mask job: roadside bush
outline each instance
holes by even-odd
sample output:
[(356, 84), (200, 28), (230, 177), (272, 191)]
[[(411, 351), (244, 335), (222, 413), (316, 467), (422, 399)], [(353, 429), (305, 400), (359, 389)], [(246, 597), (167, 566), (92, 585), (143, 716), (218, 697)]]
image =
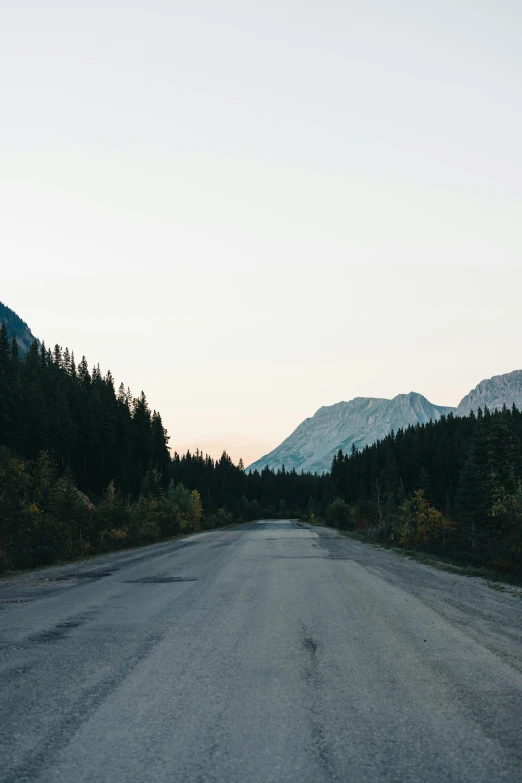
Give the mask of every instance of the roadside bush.
[[(55, 549), (51, 546), (43, 545), (35, 549), (34, 554), (34, 561), (40, 565), (49, 565), (53, 563), (57, 558), (57, 554)], [(1, 566), (0, 571), (1, 573)]]
[(234, 524), (234, 519), (232, 515), (224, 509), (220, 508), (217, 513), (204, 517), (202, 521), (202, 529), (208, 530), (219, 527), (223, 527)]
[(496, 490), (491, 516), (496, 522), (497, 535), (492, 543), (492, 549), (497, 552), (497, 560), (513, 564), (497, 569), (521, 573), (522, 569), (522, 482), (518, 482), (513, 494), (509, 494), (504, 490)]
[(278, 519), (288, 519), (294, 517), (290, 509), (289, 510), (285, 500), (281, 498), (279, 505), (277, 516)]
[(0, 574), (4, 573), (12, 568), (12, 565), (5, 551), (0, 549)]
[(326, 509), (325, 516), (326, 523), (330, 526), (339, 529), (350, 530), (354, 528), (354, 519), (351, 508), (346, 502), (339, 498), (336, 498), (333, 502), (328, 505)]
[(453, 527), (440, 511), (429, 504), (424, 495), (424, 490), (417, 490), (411, 498), (406, 499), (400, 507), (394, 530), (390, 537), (391, 541), (405, 547), (415, 548), (442, 542), (445, 536)]
[(113, 528), (106, 532), (106, 539), (109, 543), (111, 547), (115, 549), (121, 547), (125, 546), (127, 541), (127, 532), (123, 529), (117, 528)]
[(256, 500), (248, 501), (246, 496), (242, 495), (240, 502), (240, 509), (241, 517), (243, 521), (252, 521), (261, 517), (262, 513), (261, 508), (259, 504)]

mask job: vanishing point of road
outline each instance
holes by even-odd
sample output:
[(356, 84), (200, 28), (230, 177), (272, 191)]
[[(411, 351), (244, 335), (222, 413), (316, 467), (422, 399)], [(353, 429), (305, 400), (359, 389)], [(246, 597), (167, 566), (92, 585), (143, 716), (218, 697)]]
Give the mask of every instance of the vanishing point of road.
[(522, 599), (517, 589), (495, 590), (483, 580), (452, 574), (337, 535), (334, 531), (287, 521), (262, 521), (0, 580), (0, 782), (141, 783), (326, 783), (330, 781), (420, 783), (522, 781)]

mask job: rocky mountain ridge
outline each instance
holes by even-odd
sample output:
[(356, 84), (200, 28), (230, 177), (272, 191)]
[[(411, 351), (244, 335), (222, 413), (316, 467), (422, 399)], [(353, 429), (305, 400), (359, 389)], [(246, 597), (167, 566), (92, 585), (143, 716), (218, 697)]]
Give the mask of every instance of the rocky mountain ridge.
[(515, 403), (518, 408), (522, 408), (522, 369), (481, 381), (459, 404), (457, 408), (434, 405), (422, 395), (414, 392), (398, 395), (392, 399), (376, 398), (356, 398), (350, 401), (322, 407), (311, 417), (304, 420), (293, 433), (271, 452), (250, 465), (247, 470), (262, 470), (266, 465), (277, 470), (284, 464), (286, 469), (309, 472), (321, 472), (330, 470), (332, 459), (339, 449), (349, 452), (353, 446), (360, 449), (383, 438), (392, 431), (412, 425), (436, 421), (443, 415), (450, 413), (460, 416), (469, 415), (470, 411), (487, 405), (490, 410)]
[(482, 381), (462, 399), (457, 408), (457, 416), (468, 416), (471, 410), (476, 411), (479, 407), (484, 408), (485, 404), (491, 410), (500, 409), (505, 405), (510, 408), (514, 402), (518, 409), (522, 409), (522, 370), (516, 370), (509, 373), (498, 375)]

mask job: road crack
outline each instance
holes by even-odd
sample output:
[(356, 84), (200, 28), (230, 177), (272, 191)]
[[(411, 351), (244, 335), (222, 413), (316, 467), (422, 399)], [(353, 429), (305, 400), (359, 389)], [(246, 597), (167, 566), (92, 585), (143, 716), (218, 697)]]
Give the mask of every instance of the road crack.
[(333, 755), (321, 717), (322, 697), (324, 690), (324, 684), (320, 669), (320, 646), (318, 642), (303, 624), (301, 630), (301, 646), (306, 657), (303, 670), (303, 674), (306, 685), (306, 698), (309, 705), (309, 716), (312, 744), (311, 749), (315, 759), (325, 779), (331, 781), (337, 780)]

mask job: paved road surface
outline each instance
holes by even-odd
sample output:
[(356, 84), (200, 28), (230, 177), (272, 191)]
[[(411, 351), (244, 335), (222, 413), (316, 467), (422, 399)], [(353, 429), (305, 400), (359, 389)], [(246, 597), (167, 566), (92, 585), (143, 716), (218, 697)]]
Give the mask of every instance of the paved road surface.
[(340, 537), (330, 530), (300, 526), (294, 522), (266, 521), (198, 536), (0, 581), (0, 781), (7, 783), (30, 781), (78, 783), (238, 783), (364, 781), (491, 783), (522, 780), (522, 601), (519, 594), (494, 591), (484, 581), (447, 574), (385, 551)]

